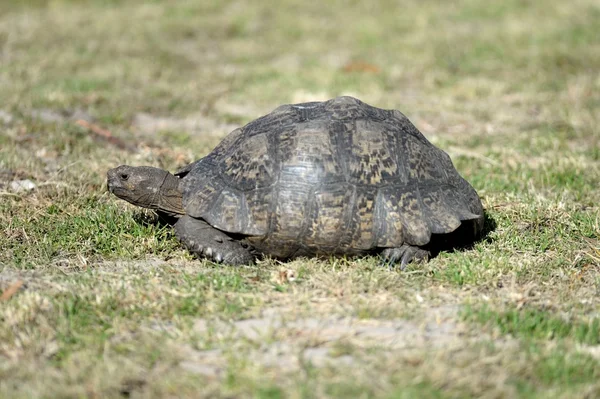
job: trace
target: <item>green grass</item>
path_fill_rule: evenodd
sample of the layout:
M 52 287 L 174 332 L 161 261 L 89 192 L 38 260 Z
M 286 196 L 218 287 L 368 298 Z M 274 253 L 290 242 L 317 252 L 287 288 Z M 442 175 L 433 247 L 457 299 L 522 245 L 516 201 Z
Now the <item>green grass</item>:
M 199 397 L 341 397 L 390 398 L 417 397 L 500 397 L 555 398 L 600 396 L 599 372 L 600 169 L 600 80 L 600 7 L 592 0 L 529 2 L 429 1 L 381 2 L 334 1 L 326 4 L 284 0 L 275 7 L 266 2 L 134 1 L 61 0 L 0 2 L 0 294 L 10 298 L 0 302 L 0 397 Z M 156 216 L 118 200 L 106 191 L 106 170 L 120 164 L 150 165 L 173 170 L 208 153 L 228 132 L 286 103 L 325 99 L 344 94 L 354 95 L 371 104 L 403 111 L 432 142 L 449 153 L 461 174 L 477 189 L 487 210 L 488 236 L 469 249 L 443 253 L 426 264 L 411 265 L 403 272 L 378 267 L 378 259 L 299 259 L 284 263 L 268 259 L 250 267 L 223 267 L 191 257 Z M 233 333 L 232 326 L 271 317 L 288 323 L 308 319 L 326 324 L 320 330 L 283 324 L 257 339 Z M 86 118 L 116 138 L 112 142 L 75 123 Z M 29 179 L 37 186 L 30 192 L 14 192 L 10 181 Z M 390 323 L 401 326 L 387 339 Z
M 509 334 L 523 339 L 544 340 L 560 340 L 569 339 L 575 342 L 590 345 L 596 345 L 600 343 L 600 318 L 594 317 L 586 321 L 569 320 L 553 315 L 549 312 L 533 309 L 510 309 L 499 313 L 484 306 L 478 309 L 467 308 L 464 316 L 466 320 L 493 326 L 498 329 L 501 334 Z
M 170 228 L 149 223 L 143 219 L 155 220 L 156 217 L 134 217 L 130 214 L 126 214 L 112 205 L 98 201 L 98 198 L 88 198 L 84 204 L 62 204 L 65 207 L 78 207 L 77 211 L 61 208 L 61 204 L 53 203 L 32 218 L 22 219 L 14 218 L 8 230 L 9 235 L 18 236 L 23 232 L 28 233 L 16 239 L 9 248 L 4 249 L 1 259 L 18 267 L 34 267 L 40 264 L 72 258 L 77 255 L 94 260 L 127 258 L 138 259 L 149 254 L 163 256 L 179 247 Z

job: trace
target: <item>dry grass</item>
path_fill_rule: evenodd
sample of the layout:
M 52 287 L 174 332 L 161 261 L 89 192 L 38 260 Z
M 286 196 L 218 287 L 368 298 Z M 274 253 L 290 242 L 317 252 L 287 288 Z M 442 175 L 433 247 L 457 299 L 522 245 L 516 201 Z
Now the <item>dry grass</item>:
M 600 92 L 600 8 L 591 0 L 531 2 L 516 0 L 495 3 L 422 1 L 365 3 L 341 1 L 324 4 L 284 0 L 277 8 L 266 3 L 65 1 L 1 2 L 0 8 L 0 227 L 0 397 L 8 397 L 408 397 L 600 397 L 600 277 L 600 146 L 599 122 Z M 116 200 L 105 192 L 105 170 L 121 163 L 154 165 L 172 170 L 207 153 L 229 131 L 285 103 L 327 98 L 349 93 L 377 106 L 400 109 L 437 145 L 449 152 L 459 170 L 479 191 L 494 230 L 471 250 L 442 254 L 425 265 L 413 265 L 402 273 L 379 268 L 375 258 L 314 260 L 301 258 L 284 264 L 268 260 L 252 267 L 230 268 L 192 259 L 155 217 Z

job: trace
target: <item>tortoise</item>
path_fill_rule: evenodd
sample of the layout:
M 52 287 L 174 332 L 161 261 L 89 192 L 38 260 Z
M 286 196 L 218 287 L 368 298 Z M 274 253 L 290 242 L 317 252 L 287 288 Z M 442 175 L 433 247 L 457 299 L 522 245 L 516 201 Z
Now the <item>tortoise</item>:
M 459 175 L 448 155 L 430 143 L 401 111 L 376 108 L 352 97 L 344 96 L 325 101 L 283 105 L 229 134 L 207 155 L 172 174 L 160 168 L 122 165 L 108 171 L 107 180 L 109 192 L 135 205 L 177 218 L 174 227 L 177 237 L 193 254 L 220 263 L 234 265 L 250 264 L 261 254 L 283 260 L 301 256 L 357 255 L 380 253 L 385 264 L 392 265 L 400 262 L 402 269 L 411 261 L 428 260 L 437 242 L 452 242 L 456 239 L 471 243 L 482 235 L 484 217 L 482 204 L 474 188 Z

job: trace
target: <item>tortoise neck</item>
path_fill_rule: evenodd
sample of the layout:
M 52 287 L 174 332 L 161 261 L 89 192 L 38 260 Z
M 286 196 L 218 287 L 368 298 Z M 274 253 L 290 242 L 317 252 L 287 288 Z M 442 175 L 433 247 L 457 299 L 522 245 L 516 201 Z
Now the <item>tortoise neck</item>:
M 172 216 L 186 214 L 182 204 L 182 194 L 179 188 L 180 179 L 167 171 L 160 187 L 160 194 L 158 197 L 158 203 L 156 207 L 156 210 Z

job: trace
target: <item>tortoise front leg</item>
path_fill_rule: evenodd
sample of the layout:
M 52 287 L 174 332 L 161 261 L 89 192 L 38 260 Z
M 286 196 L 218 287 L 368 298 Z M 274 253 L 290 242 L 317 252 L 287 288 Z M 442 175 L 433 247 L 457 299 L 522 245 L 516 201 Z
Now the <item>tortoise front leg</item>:
M 207 258 L 215 262 L 230 265 L 241 265 L 252 264 L 254 261 L 254 257 L 250 252 L 247 245 L 238 240 L 234 239 L 223 232 L 214 228 L 204 221 L 184 215 L 176 222 L 174 226 L 176 234 L 179 239 L 188 249 L 191 252 L 197 256 Z

